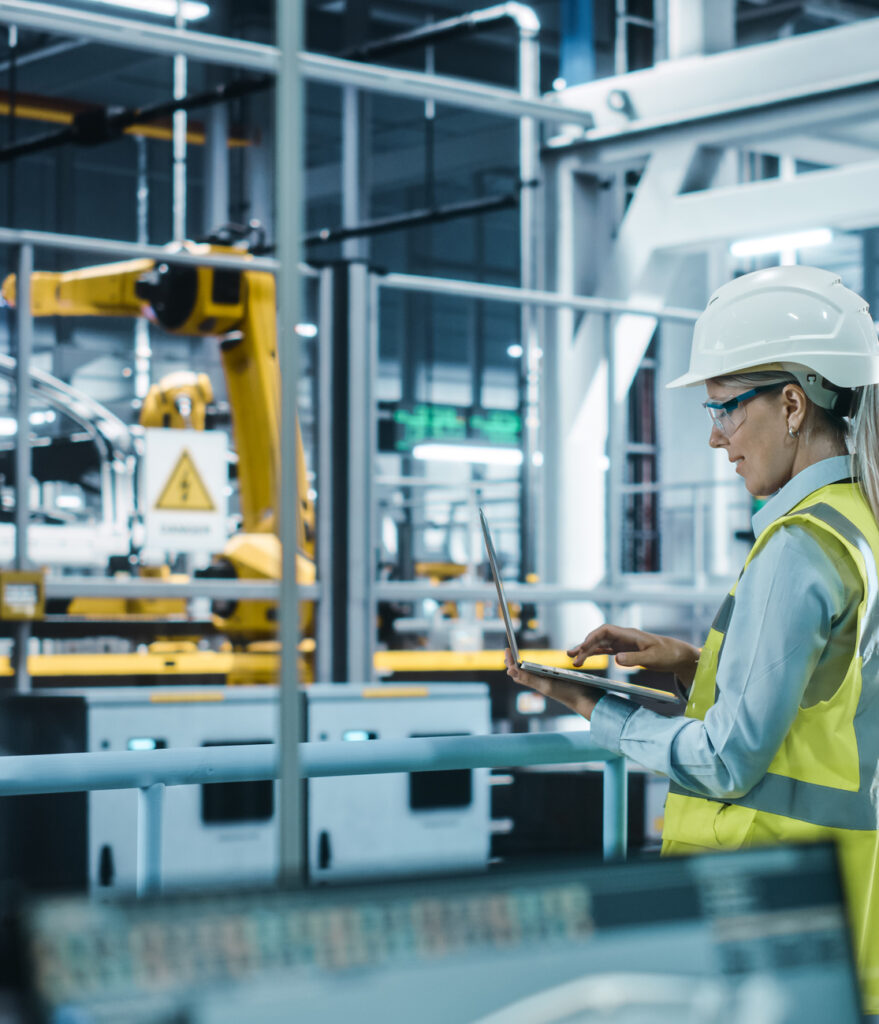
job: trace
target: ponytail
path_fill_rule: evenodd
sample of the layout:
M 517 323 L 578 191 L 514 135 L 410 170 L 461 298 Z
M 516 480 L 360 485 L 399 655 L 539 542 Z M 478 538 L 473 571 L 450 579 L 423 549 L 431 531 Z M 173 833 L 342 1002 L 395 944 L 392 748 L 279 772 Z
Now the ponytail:
M 861 489 L 871 508 L 875 517 L 879 522 L 879 384 L 870 384 L 860 389 L 858 406 L 853 418 L 853 440 L 854 450 L 852 458 L 854 474 L 859 479 Z

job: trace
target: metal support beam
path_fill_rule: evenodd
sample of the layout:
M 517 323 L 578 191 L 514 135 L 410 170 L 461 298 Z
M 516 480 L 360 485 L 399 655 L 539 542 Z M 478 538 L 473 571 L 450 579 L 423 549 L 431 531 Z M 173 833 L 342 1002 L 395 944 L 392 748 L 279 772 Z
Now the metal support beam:
M 810 227 L 833 227 L 849 230 L 868 228 L 879 223 L 879 193 L 876 188 L 879 160 L 806 173 L 789 180 L 775 179 L 684 194 L 670 199 L 657 214 L 653 238 L 656 247 L 668 249 L 703 248 L 708 244 L 739 238 L 758 237 Z
M 17 428 L 15 445 L 15 568 L 21 570 L 28 568 L 30 564 L 28 542 L 30 515 L 31 454 L 29 420 L 31 383 L 30 370 L 33 348 L 34 329 L 31 298 L 31 280 L 34 263 L 34 252 L 31 244 L 24 244 L 19 248 L 17 265 L 18 303 L 15 313 L 15 354 L 16 361 L 15 384 L 15 409 Z M 27 662 L 31 623 L 24 621 L 16 624 L 13 658 L 16 692 L 30 692 L 31 684 Z
M 646 70 L 575 86 L 558 95 L 561 103 L 593 113 L 597 125 L 583 137 L 574 132 L 555 140 L 558 145 L 573 145 L 592 162 L 624 160 L 643 155 L 669 141 L 720 145 L 806 130 L 811 126 L 831 123 L 836 127 L 845 120 L 875 118 L 875 98 L 879 77 L 875 56 L 879 41 L 879 19 L 867 19 L 848 25 L 684 61 L 668 61 Z
M 276 281 L 278 305 L 278 353 L 281 378 L 281 465 L 279 533 L 282 549 L 281 598 L 279 604 L 279 634 L 281 642 L 280 711 L 281 800 L 280 805 L 280 867 L 283 880 L 291 885 L 305 882 L 304 809 L 299 760 L 299 745 L 304 735 L 298 677 L 299 608 L 296 573 L 297 535 L 297 406 L 299 363 L 299 337 L 295 329 L 301 308 L 300 243 L 302 232 L 303 100 L 298 56 L 301 45 L 303 5 L 276 0 L 275 12 L 279 50 L 287 58 L 281 62 L 276 93 L 276 171 L 277 247 L 280 263 Z
M 160 781 L 138 788 L 137 845 L 136 870 L 136 892 L 139 897 L 156 895 L 161 891 L 162 839 L 162 821 L 165 785 Z
M 624 758 L 616 758 L 605 761 L 603 777 L 603 829 L 602 836 L 604 860 L 618 860 L 625 859 L 627 847 L 628 805 L 627 780 L 627 764 Z
M 126 18 L 108 16 L 30 0 L 0 0 L 0 23 L 14 24 L 55 35 L 65 34 L 123 48 L 173 55 L 179 53 L 193 60 L 277 73 L 282 65 L 279 47 L 246 42 L 189 30 L 184 31 Z M 430 100 L 515 118 L 530 116 L 539 120 L 586 126 L 594 124 L 591 114 L 578 110 L 563 109 L 553 101 L 523 99 L 516 91 L 451 77 L 363 64 L 321 54 L 299 53 L 299 70 L 305 79 L 355 87 L 416 100 Z
M 210 254 L 194 254 L 186 250 L 172 250 L 163 246 L 142 244 L 110 239 L 27 230 L 0 228 L 0 246 L 30 245 L 35 248 L 87 253 L 102 256 L 109 255 L 122 258 L 148 258 L 171 263 L 207 266 L 230 269 L 276 271 L 279 265 L 278 260 L 266 257 L 252 257 Z
M 540 473 L 535 464 L 535 454 L 539 449 L 540 425 L 540 347 L 537 329 L 537 310 L 525 302 L 520 313 L 522 356 L 520 363 L 520 392 L 523 457 L 520 473 L 520 571 L 524 580 L 537 571 L 537 499 Z M 542 198 L 539 182 L 538 124 L 533 118 L 521 118 L 519 130 L 519 172 L 523 186 L 520 197 L 520 286 L 527 291 L 535 291 L 538 281 L 538 227 L 537 223 L 538 203 Z M 519 52 L 519 86 L 522 96 L 530 99 L 539 96 L 540 58 L 539 39 L 536 31 L 520 33 Z M 528 609 L 525 618 L 534 617 Z
M 331 269 L 331 332 L 324 345 L 332 351 L 323 357 L 332 363 L 324 372 L 329 382 L 324 386 L 322 402 L 330 412 L 331 441 L 323 463 L 328 475 L 321 484 L 322 493 L 329 491 L 329 509 L 324 516 L 331 524 L 325 535 L 332 552 L 331 566 L 325 565 L 329 582 L 331 631 L 334 641 L 327 668 L 331 674 L 322 681 L 370 680 L 373 676 L 372 653 L 375 641 L 374 586 L 375 564 L 373 538 L 374 534 L 373 463 L 378 440 L 373 391 L 377 371 L 376 287 L 366 266 L 361 263 L 338 263 Z
M 337 271 L 330 267 L 324 267 L 321 272 L 318 302 L 318 342 L 316 350 L 317 400 L 316 449 L 317 480 L 319 484 L 316 502 L 316 548 L 317 576 L 322 595 L 316 614 L 316 680 L 320 682 L 333 681 L 334 677 L 336 650 L 334 629 L 336 601 L 334 583 L 334 499 L 335 495 L 333 446 L 335 418 L 333 412 L 334 364 L 334 281 Z
M 178 54 L 215 65 L 226 65 L 276 73 L 279 63 L 279 48 L 210 34 L 174 28 L 134 19 L 75 9 L 62 5 L 21 0 L 0 0 L 0 23 L 13 24 L 55 36 L 66 35 L 95 42 L 103 42 L 118 48 L 158 53 L 170 56 Z

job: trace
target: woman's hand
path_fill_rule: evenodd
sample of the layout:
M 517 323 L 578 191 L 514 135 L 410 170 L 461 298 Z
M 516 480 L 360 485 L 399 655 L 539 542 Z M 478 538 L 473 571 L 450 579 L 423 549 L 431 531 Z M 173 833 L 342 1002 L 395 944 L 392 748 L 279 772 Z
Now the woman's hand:
M 504 654 L 508 674 L 514 681 L 561 703 L 576 713 L 589 720 L 595 707 L 604 692 L 581 684 L 536 675 L 519 669 L 508 647 Z
M 693 645 L 674 638 L 650 633 L 637 629 L 605 624 L 593 631 L 579 644 L 566 652 L 573 659 L 575 667 L 579 667 L 591 655 L 613 655 L 618 665 L 626 667 L 641 667 L 651 670 L 674 673 L 687 687 L 692 683 L 701 651 Z

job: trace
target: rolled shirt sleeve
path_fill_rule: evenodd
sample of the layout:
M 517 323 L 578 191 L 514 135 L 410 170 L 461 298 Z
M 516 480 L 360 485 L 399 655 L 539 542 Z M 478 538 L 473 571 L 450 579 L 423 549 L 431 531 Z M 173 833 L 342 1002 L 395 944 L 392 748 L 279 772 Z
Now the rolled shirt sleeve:
M 702 721 L 683 717 L 669 719 L 614 696 L 604 696 L 593 709 L 590 734 L 597 744 L 664 775 L 695 794 L 717 799 L 738 797 L 749 791 L 764 774 L 790 728 L 802 702 L 813 690 L 825 698 L 842 680 L 853 653 L 859 588 L 852 561 L 840 543 L 821 541 L 804 525 L 790 524 L 777 529 L 746 569 L 738 585 L 717 674 L 717 699 Z

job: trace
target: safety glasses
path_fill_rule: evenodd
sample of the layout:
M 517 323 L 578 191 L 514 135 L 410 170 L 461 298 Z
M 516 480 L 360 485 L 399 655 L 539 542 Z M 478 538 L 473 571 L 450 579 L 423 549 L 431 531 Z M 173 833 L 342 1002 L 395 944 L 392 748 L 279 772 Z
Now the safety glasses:
M 723 402 L 710 400 L 703 403 L 703 407 L 707 410 L 713 424 L 728 438 L 742 425 L 746 418 L 745 403 L 758 395 L 777 390 L 785 386 L 784 381 L 753 388 Z

